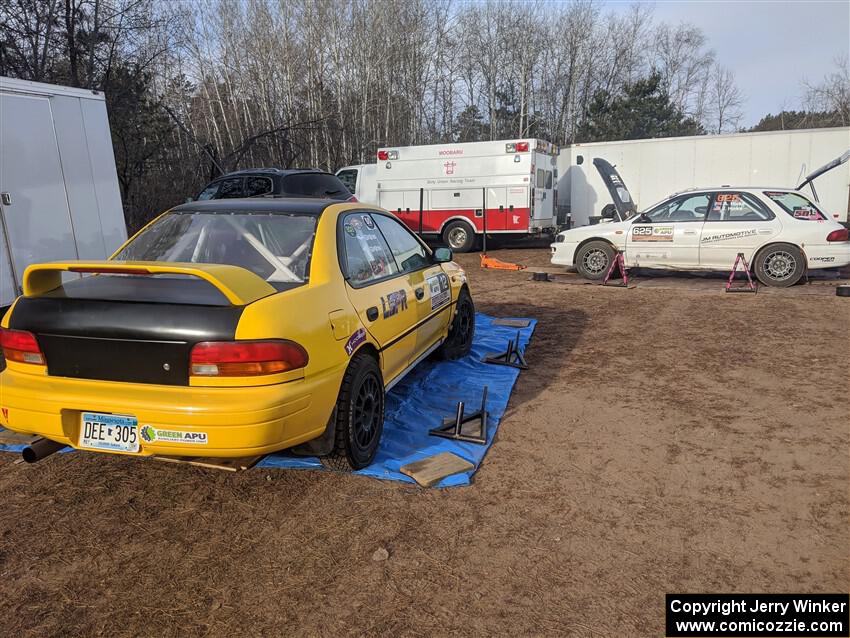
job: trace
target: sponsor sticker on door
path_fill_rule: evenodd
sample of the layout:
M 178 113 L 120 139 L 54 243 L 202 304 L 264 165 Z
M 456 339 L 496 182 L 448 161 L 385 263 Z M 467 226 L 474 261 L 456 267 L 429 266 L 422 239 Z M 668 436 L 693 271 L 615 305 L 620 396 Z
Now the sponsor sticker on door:
M 652 242 L 672 242 L 674 237 L 674 228 L 671 226 L 642 226 L 638 225 L 633 227 L 632 234 L 633 241 Z
M 427 284 L 429 288 L 431 304 L 431 309 L 435 310 L 444 306 L 450 302 L 451 296 L 448 276 L 444 273 L 441 273 L 427 278 Z
M 716 233 L 704 235 L 701 239 L 701 244 L 728 241 L 743 238 L 757 234 L 756 229 L 745 229 L 739 231 L 723 233 Z

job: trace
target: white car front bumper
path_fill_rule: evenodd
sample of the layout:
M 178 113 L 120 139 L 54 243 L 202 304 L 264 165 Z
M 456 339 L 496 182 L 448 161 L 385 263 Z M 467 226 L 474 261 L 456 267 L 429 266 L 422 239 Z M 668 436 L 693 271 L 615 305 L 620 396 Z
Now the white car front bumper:
M 550 262 L 554 265 L 573 267 L 575 253 L 578 246 L 578 242 L 556 242 L 549 245 L 552 252 Z

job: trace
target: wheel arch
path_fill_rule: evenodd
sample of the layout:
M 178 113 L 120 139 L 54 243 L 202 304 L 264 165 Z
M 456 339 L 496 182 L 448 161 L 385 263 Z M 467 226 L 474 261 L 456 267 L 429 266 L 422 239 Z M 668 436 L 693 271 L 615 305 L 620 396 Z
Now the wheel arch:
M 372 357 L 378 365 L 383 377 L 383 369 L 381 363 L 381 356 L 377 347 L 372 343 L 367 341 L 353 352 L 349 360 L 347 367 L 351 365 L 351 361 L 357 354 L 363 354 Z
M 803 257 L 804 277 L 808 272 L 808 258 L 804 248 L 796 243 L 789 241 L 769 241 L 755 250 L 750 260 L 750 265 L 751 269 L 755 269 L 755 265 L 758 259 L 763 252 L 772 246 L 785 244 L 786 245 L 792 246 L 800 251 Z
M 615 252 L 621 252 L 619 248 L 611 241 L 605 237 L 597 236 L 593 236 L 580 242 L 576 247 L 573 253 L 573 264 L 576 265 L 576 258 L 581 249 L 586 245 L 591 242 L 596 241 L 602 241 L 610 245 Z
M 474 236 L 475 235 L 483 234 L 475 227 L 475 225 L 468 217 L 460 216 L 455 215 L 444 220 L 439 229 L 438 233 L 442 235 L 447 225 L 448 225 L 454 221 L 460 221 L 465 223 L 472 228 Z

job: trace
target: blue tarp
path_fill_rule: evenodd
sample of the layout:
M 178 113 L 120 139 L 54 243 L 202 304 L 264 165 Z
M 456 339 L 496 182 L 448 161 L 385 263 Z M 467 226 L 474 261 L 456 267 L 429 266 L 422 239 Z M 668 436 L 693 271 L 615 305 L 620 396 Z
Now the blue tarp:
M 381 479 L 414 482 L 411 478 L 401 473 L 399 468 L 409 463 L 443 452 L 451 452 L 473 463 L 475 469 L 445 478 L 436 487 L 468 485 L 492 443 L 520 371 L 514 367 L 486 364 L 480 360 L 487 354 L 506 350 L 508 340 L 520 333 L 520 349 L 524 351 L 537 322 L 531 319 L 528 327 L 520 329 L 493 324 L 493 317 L 478 313 L 476 317 L 476 330 L 471 354 L 456 361 L 425 362 L 416 368 L 387 394 L 384 429 L 380 447 L 373 464 L 354 473 Z M 441 425 L 443 418 L 455 415 L 457 401 L 464 401 L 468 413 L 479 409 L 485 385 L 489 388 L 487 406 L 489 417 L 486 445 L 462 442 L 428 435 L 429 430 Z M 258 466 L 264 467 L 323 469 L 319 459 L 314 457 L 297 457 L 282 453 L 268 456 Z
M 505 351 L 508 340 L 520 334 L 520 350 L 525 350 L 537 322 L 530 319 L 528 327 L 519 329 L 511 327 L 493 325 L 493 317 L 478 313 L 472 351 L 467 357 L 456 361 L 427 361 L 421 364 L 387 394 L 384 429 L 380 447 L 374 463 L 355 473 L 375 478 L 413 483 L 413 479 L 401 473 L 399 467 L 441 452 L 451 452 L 473 463 L 475 469 L 445 478 L 436 487 L 468 485 L 492 443 L 520 371 L 513 367 L 485 364 L 481 360 L 487 353 Z M 487 408 L 489 413 L 487 444 L 482 445 L 429 436 L 429 430 L 441 425 L 444 417 L 455 416 L 457 401 L 464 401 L 468 412 L 479 409 L 484 386 L 488 388 Z M 284 452 L 265 457 L 257 467 L 304 469 L 324 469 L 317 457 L 297 457 Z M 19 451 L 24 446 L 0 446 L 0 450 Z

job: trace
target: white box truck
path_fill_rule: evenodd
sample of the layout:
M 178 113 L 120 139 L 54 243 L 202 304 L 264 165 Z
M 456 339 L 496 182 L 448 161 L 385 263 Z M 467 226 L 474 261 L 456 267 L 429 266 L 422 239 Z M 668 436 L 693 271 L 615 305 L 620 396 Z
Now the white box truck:
M 560 201 L 569 206 L 573 226 L 581 226 L 600 220 L 604 206 L 612 203 L 608 190 L 593 163 L 596 157 L 614 165 L 627 183 L 639 211 L 647 210 L 655 203 L 676 192 L 692 188 L 719 187 L 723 185 L 795 188 L 812 171 L 839 156 L 850 146 L 850 127 L 622 141 L 577 144 L 563 148 L 558 159 L 560 170 Z M 847 222 L 850 193 L 850 165 L 845 165 L 822 176 L 816 181 L 817 197 L 824 210 L 839 222 Z
M 127 236 L 104 97 L 97 92 L 0 77 L 0 309 L 10 305 L 20 291 L 21 277 L 25 268 L 32 263 L 69 259 L 106 259 L 125 241 Z
M 363 164 L 343 167 L 336 172 L 336 175 L 354 196 L 358 201 L 377 206 L 377 185 L 376 180 L 377 168 L 377 164 Z
M 522 139 L 481 142 L 381 148 L 377 151 L 377 164 L 345 167 L 336 173 L 360 201 L 376 204 L 394 213 L 414 231 L 433 238 L 439 237 L 455 251 L 464 252 L 474 249 L 477 238 L 484 233 L 506 235 L 552 234 L 557 228 L 557 145 L 537 139 Z

